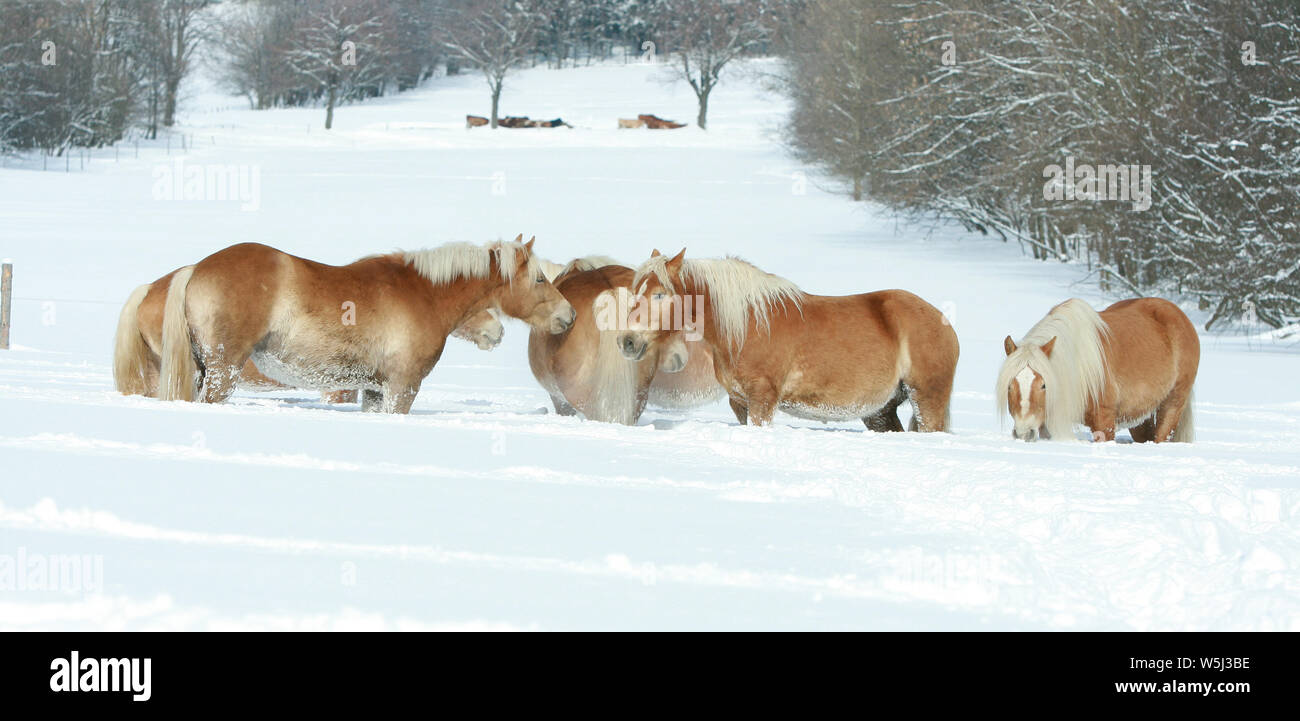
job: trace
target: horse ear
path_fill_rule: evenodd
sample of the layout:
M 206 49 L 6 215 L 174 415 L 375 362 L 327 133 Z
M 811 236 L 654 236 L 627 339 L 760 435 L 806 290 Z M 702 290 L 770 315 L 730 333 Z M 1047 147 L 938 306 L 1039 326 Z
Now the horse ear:
M 678 254 L 666 262 L 665 266 L 668 271 L 673 274 L 679 273 L 684 262 L 685 248 L 683 248 Z
M 1058 338 L 1054 337 L 1048 341 L 1041 346 L 1041 349 L 1045 356 L 1050 357 L 1055 343 Z
M 523 238 L 522 233 L 519 233 L 513 242 L 518 243 L 522 242 Z
M 662 255 L 662 253 L 656 248 L 654 249 L 653 249 L 650 257 L 653 258 Z
M 1010 335 L 1008 335 L 1004 341 L 1004 348 L 1007 356 L 1009 356 L 1017 350 L 1017 347 Z
M 535 236 L 531 236 L 528 242 L 524 244 L 527 249 L 531 252 L 533 248 L 535 241 Z M 522 238 L 522 234 L 520 234 L 519 238 Z

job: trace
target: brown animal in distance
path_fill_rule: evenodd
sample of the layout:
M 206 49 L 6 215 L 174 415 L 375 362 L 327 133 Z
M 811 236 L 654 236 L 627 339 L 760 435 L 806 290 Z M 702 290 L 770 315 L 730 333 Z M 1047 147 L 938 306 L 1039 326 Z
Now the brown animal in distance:
M 640 114 L 637 119 L 642 121 L 647 128 L 652 129 L 678 129 L 686 126 L 686 124 L 660 118 L 652 114 Z

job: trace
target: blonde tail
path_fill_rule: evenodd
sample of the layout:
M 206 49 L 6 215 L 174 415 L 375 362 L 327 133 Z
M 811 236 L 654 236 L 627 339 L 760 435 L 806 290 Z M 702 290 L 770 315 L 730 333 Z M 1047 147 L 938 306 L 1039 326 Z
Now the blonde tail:
M 1174 442 L 1193 442 L 1194 438 L 1194 415 L 1193 411 L 1194 403 L 1194 390 L 1189 393 L 1183 409 L 1178 426 L 1174 429 L 1172 440 Z
M 114 340 L 113 373 L 116 388 L 122 395 L 151 395 L 150 391 L 147 364 L 152 352 L 141 335 L 138 324 L 138 309 L 153 284 L 146 284 L 135 289 L 129 297 L 121 312 Z
M 180 400 L 192 402 L 195 398 L 198 367 L 194 355 L 190 328 L 185 308 L 186 293 L 194 268 L 190 266 L 179 271 L 173 276 L 165 304 L 161 352 L 162 358 L 158 398 L 167 401 Z

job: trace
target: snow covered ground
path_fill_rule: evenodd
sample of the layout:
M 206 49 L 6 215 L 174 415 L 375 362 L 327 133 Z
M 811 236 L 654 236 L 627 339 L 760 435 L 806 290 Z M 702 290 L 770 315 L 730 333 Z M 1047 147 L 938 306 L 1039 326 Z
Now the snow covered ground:
M 686 87 L 661 84 L 651 66 L 610 65 L 579 69 L 525 71 L 510 81 L 502 106 L 507 113 L 569 120 L 573 130 L 465 130 L 463 116 L 484 111 L 487 94 L 478 76 L 441 79 L 416 92 L 340 109 L 333 132 L 322 131 L 323 109 L 249 111 L 241 99 L 196 92 L 181 120 L 187 141 L 97 151 L 88 164 L 9 159 L 0 174 L 0 254 L 16 261 L 14 350 L 0 353 L 0 629 L 342 628 L 527 629 L 1300 629 L 1300 389 L 1295 342 L 1206 335 L 1197 397 L 1198 441 L 1194 446 L 1016 442 L 998 425 L 991 388 L 1005 334 L 1020 335 L 1057 301 L 1075 294 L 1104 304 L 1078 268 L 1030 262 L 1013 246 L 951 228 L 902 226 L 879 211 L 828 193 L 781 151 L 772 133 L 784 109 L 754 78 L 734 79 L 714 95 L 710 131 L 619 131 L 615 120 L 644 112 L 693 121 L 695 100 Z M 112 389 L 109 345 L 120 305 L 132 288 L 234 242 L 256 240 L 325 262 L 345 262 L 375 251 L 536 234 L 540 253 L 557 261 L 596 252 L 638 262 L 654 247 L 702 257 L 736 253 L 819 294 L 906 287 L 949 312 L 962 342 L 952 434 L 870 434 L 859 424 L 815 424 L 779 415 L 777 428 L 738 427 L 724 403 L 686 414 L 651 410 L 631 429 L 557 417 L 528 371 L 521 323 L 489 354 L 454 340 L 407 418 L 322 406 L 312 393 L 245 394 L 218 408 L 120 397 Z M 178 159 L 187 164 L 240 166 L 261 178 L 256 211 L 236 200 L 155 200 L 155 184 Z

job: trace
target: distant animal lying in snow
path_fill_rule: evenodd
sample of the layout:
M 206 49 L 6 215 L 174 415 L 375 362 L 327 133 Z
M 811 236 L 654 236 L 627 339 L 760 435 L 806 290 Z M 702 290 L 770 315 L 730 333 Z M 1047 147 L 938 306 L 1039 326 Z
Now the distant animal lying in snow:
M 675 129 L 685 127 L 685 124 L 660 118 L 652 114 L 640 114 L 637 119 L 641 121 L 650 129 Z

